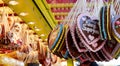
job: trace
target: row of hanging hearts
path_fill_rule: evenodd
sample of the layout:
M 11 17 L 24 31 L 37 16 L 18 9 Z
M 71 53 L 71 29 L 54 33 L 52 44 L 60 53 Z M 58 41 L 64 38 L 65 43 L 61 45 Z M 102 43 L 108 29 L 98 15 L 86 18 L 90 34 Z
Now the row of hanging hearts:
M 16 59 L 16 55 L 17 56 L 17 60 L 23 61 L 25 63 L 36 63 L 36 60 L 40 62 L 37 63 L 40 63 L 46 66 L 46 65 L 50 65 L 50 63 L 55 64 L 57 61 L 57 57 L 55 55 L 51 55 L 47 49 L 49 49 L 46 46 L 41 44 L 42 41 L 38 42 L 40 41 L 36 41 L 40 39 L 36 37 L 38 37 L 35 32 L 28 28 L 28 26 L 23 22 L 19 22 L 19 20 L 15 20 L 14 16 L 7 16 L 7 14 L 2 14 L 5 16 L 2 16 L 3 20 L 0 20 L 6 24 L 10 23 L 12 26 L 12 28 L 7 32 L 6 33 L 6 40 L 5 37 L 5 29 L 4 29 L 6 25 L 5 25 L 1 23 L 0 28 L 1 32 L 0 33 L 0 54 L 4 54 Z M 10 28 L 8 25 L 6 29 L 9 28 Z M 14 24 L 11 24 L 12 23 Z
M 107 6 L 103 6 L 100 11 L 100 15 L 99 18 L 97 18 L 93 17 L 86 13 L 79 14 L 76 18 L 76 22 L 75 23 L 67 24 L 61 24 L 55 28 L 51 31 L 48 37 L 48 44 L 49 48 L 53 54 L 54 54 L 62 58 L 69 59 L 67 58 L 77 59 L 75 60 L 80 60 L 81 62 L 90 61 L 109 61 L 113 59 L 113 58 L 117 59 L 120 55 L 120 15 L 118 15 L 112 16 L 110 9 L 112 7 L 109 5 Z
M 4 8 L 3 10 L 4 12 L 2 13 L 0 21 L 0 54 L 3 54 L 11 57 L 20 61 L 23 61 L 25 63 L 40 63 L 44 65 L 45 66 L 47 66 L 51 64 L 51 63 L 54 64 L 57 62 L 57 57 L 54 55 L 50 53 L 49 52 L 47 47 L 43 44 L 41 43 L 44 41 L 40 41 L 40 39 L 36 33 L 28 27 L 27 23 L 26 25 L 24 21 L 21 21 L 21 19 L 17 17 L 16 19 L 16 16 L 13 12 L 13 14 L 9 16 L 8 12 L 7 14 Z

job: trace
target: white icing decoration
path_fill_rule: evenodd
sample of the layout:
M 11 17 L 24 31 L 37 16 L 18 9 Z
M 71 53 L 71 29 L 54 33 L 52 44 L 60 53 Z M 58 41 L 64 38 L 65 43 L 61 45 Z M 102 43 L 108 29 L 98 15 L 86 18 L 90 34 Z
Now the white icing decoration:
M 87 33 L 95 34 L 99 34 L 99 31 L 98 30 L 94 30 L 96 29 L 96 25 L 90 24 L 91 23 L 87 24 L 83 24 L 82 30 L 87 31 Z M 88 26 L 90 27 L 87 27 Z
M 88 36 L 88 37 L 91 41 L 94 40 L 95 37 L 91 35 Z
M 95 48 L 98 46 L 98 43 L 96 43 L 91 45 Z
M 85 21 L 86 19 L 86 17 L 82 17 L 82 20 Z

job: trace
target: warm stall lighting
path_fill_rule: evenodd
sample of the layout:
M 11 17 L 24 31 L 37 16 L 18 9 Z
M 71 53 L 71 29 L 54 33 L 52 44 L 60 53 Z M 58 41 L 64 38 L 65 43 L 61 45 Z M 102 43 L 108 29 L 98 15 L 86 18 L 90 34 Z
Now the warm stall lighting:
M 44 39 L 39 39 L 40 42 L 44 41 L 42 40 Z
M 44 45 L 44 43 L 42 42 L 39 44 Z
M 40 31 L 40 28 L 39 28 L 35 26 L 34 27 L 35 31 Z
M 47 41 L 47 39 L 44 40 Z
M 12 5 L 17 5 L 19 3 L 17 1 L 13 0 L 9 1 L 9 4 Z
M 36 28 L 35 31 L 40 31 L 40 29 L 38 28 Z
M 20 14 L 21 16 L 25 16 L 29 14 L 25 12 L 21 12 Z
M 45 36 L 45 34 L 41 34 L 40 36 Z
M 31 25 L 36 23 L 34 22 L 30 22 L 27 24 L 31 24 Z

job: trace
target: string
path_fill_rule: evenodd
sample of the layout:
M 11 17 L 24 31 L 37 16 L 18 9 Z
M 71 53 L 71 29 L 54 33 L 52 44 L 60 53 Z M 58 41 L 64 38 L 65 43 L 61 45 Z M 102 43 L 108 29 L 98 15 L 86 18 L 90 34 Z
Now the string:
M 70 24 L 71 26 L 74 22 L 75 23 L 77 15 L 79 14 L 81 10 L 80 11 L 81 7 L 82 6 L 78 6 L 81 1 L 78 1 L 77 6 L 76 4 L 76 9 L 75 9 L 71 18 L 71 22 Z
M 85 4 L 83 2 L 85 1 L 81 0 L 77 0 L 73 7 L 66 18 L 64 18 L 66 19 L 62 21 L 65 21 L 63 23 L 68 25 L 74 23 L 76 17 L 79 13 L 83 12 L 83 8 L 85 8 L 81 6 Z
M 120 14 L 120 10 L 119 12 L 120 8 L 120 1 L 118 0 L 113 0 L 115 1 L 112 1 L 114 11 L 115 9 L 115 14 L 118 15 Z
M 78 0 L 77 0 L 70 12 L 69 12 L 67 17 L 65 17 L 64 21 L 63 19 L 63 24 L 68 24 L 70 20 L 70 19 L 72 16 L 75 10 L 77 3 L 78 5 Z
M 94 5 L 95 9 L 94 8 L 95 12 L 94 11 L 95 15 L 94 16 L 98 18 L 99 18 L 100 9 L 104 6 L 103 0 L 95 0 L 95 7 Z

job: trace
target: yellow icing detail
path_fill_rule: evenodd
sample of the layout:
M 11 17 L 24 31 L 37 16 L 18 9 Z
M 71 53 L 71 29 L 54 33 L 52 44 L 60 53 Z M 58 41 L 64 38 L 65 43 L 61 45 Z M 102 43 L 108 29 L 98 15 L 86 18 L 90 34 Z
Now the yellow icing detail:
M 111 25 L 110 22 L 110 14 L 109 16 L 110 12 L 110 4 L 108 4 L 107 9 L 107 29 L 108 39 L 111 40 L 111 36 L 110 33 L 111 31 L 109 26 Z

